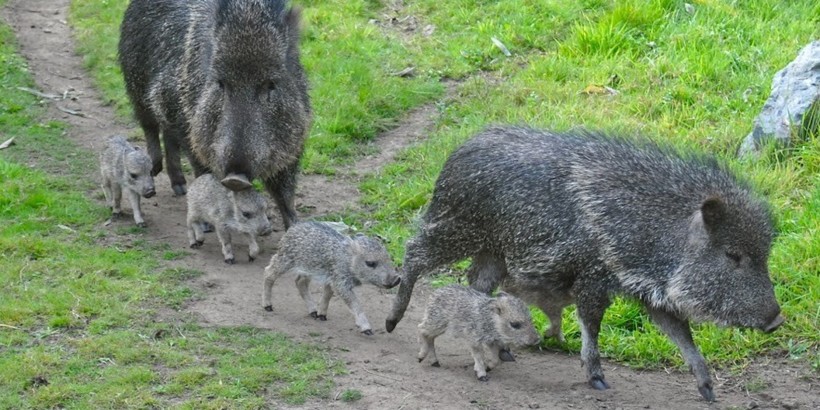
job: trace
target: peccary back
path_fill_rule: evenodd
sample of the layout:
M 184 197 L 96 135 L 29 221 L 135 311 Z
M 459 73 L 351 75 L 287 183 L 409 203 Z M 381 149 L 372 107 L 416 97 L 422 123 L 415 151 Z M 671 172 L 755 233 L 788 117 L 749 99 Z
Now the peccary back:
M 678 345 L 696 375 L 701 394 L 710 401 L 714 398 L 706 364 L 692 341 L 687 320 L 704 320 L 771 331 L 783 322 L 766 266 L 773 236 L 771 217 L 766 204 L 711 158 L 679 154 L 653 145 L 581 132 L 561 134 L 514 127 L 489 128 L 464 144 L 449 157 L 438 179 L 432 200 L 417 235 L 407 243 L 404 266 L 406 273 L 385 326 L 391 331 L 403 314 L 418 276 L 446 264 L 472 256 L 469 278 L 482 292 L 492 290 L 509 274 L 515 289 L 541 290 L 560 299 L 556 307 L 574 299 L 582 326 L 583 346 L 582 355 L 592 387 L 607 388 L 600 366 L 596 342 L 601 320 L 613 294 L 627 295 L 642 302 L 660 328 Z
M 175 192 L 185 194 L 185 178 L 179 166 L 179 150 L 188 151 L 196 176 L 211 171 L 227 187 L 236 191 L 247 189 L 254 178 L 261 178 L 279 207 L 286 228 L 296 221 L 293 199 L 298 166 L 311 120 L 306 78 L 299 59 L 299 10 L 285 7 L 283 0 L 207 0 L 195 2 L 180 0 L 132 0 L 125 14 L 121 30 L 119 54 L 128 93 L 147 140 L 155 174 L 162 170 L 162 161 L 159 140 L 160 133 L 165 143 L 166 164 Z

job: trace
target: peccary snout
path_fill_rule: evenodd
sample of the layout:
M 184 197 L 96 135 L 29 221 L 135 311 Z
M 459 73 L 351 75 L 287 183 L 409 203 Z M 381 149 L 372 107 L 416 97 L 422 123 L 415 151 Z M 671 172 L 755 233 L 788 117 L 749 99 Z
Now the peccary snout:
M 388 289 L 392 288 L 399 285 L 401 281 L 401 277 L 397 276 L 396 276 L 392 283 L 388 285 L 384 286 Z
M 776 314 L 778 315 L 767 325 L 763 328 L 761 329 L 765 332 L 768 333 L 772 332 L 785 322 L 785 318 L 780 314 Z
M 147 188 L 143 191 L 143 196 L 146 198 L 150 198 L 156 195 L 155 188 L 152 186 Z

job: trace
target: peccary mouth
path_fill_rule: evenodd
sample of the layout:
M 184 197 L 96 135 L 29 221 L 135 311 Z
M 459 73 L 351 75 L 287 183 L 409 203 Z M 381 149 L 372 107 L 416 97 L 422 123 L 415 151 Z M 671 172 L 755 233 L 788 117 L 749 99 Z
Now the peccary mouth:
M 151 191 L 144 192 L 143 195 L 146 198 L 150 198 L 156 195 L 156 194 L 155 190 L 149 190 Z
M 242 191 L 251 188 L 252 186 L 247 176 L 243 174 L 230 174 L 221 180 L 221 183 L 227 188 L 233 191 Z
M 771 332 L 775 330 L 781 325 L 785 322 L 785 318 L 781 315 L 778 314 L 769 324 L 765 326 L 762 330 L 767 333 Z

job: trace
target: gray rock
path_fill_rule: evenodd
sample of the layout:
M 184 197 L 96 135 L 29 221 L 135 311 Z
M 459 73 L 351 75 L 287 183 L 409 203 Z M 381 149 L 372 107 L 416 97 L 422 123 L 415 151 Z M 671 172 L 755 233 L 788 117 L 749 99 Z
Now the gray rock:
M 772 138 L 784 146 L 788 146 L 796 127 L 800 128 L 807 112 L 814 103 L 820 99 L 820 41 L 814 41 L 800 51 L 797 58 L 776 74 L 772 82 L 772 93 L 764 105 L 760 114 L 755 118 L 753 130 L 744 140 L 739 150 L 739 156 L 745 156 L 756 153 L 760 146 L 765 142 Z

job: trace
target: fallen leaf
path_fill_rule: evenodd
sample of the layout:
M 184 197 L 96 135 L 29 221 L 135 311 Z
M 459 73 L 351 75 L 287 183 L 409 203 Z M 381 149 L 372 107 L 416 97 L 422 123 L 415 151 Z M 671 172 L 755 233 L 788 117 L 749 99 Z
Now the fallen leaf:
M 0 149 L 5 149 L 11 146 L 12 145 L 14 145 L 14 137 L 13 137 L 0 144 Z
M 508 57 L 510 57 L 511 53 L 507 48 L 501 41 L 494 37 L 491 37 L 491 40 L 496 47 L 500 49 L 503 54 Z
M 617 95 L 619 92 L 611 87 L 592 84 L 590 84 L 581 91 L 581 94 L 588 95 Z

